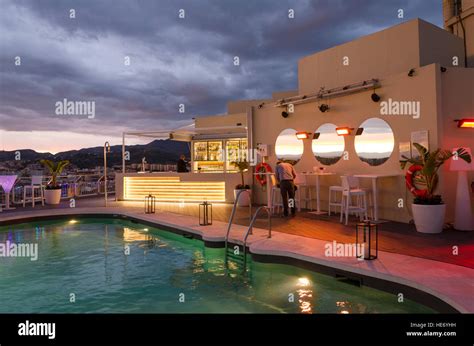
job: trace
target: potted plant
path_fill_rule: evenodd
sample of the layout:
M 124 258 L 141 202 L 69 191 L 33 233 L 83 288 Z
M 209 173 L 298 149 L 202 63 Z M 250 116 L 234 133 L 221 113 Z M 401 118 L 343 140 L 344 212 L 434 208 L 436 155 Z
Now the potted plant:
M 57 176 L 60 175 L 63 170 L 69 163 L 69 161 L 65 160 L 57 162 L 54 162 L 50 160 L 41 160 L 40 163 L 47 167 L 51 175 L 51 180 L 47 186 L 45 190 L 45 200 L 46 204 L 50 204 L 55 205 L 59 204 L 61 196 L 61 187 L 57 181 Z
M 412 205 L 412 209 L 414 221 L 417 231 L 423 233 L 440 233 L 443 229 L 446 206 L 442 200 L 441 196 L 434 194 L 438 183 L 438 170 L 447 160 L 456 155 L 458 159 L 462 159 L 470 164 L 471 157 L 464 148 L 460 148 L 454 153 L 448 150 L 438 149 L 431 152 L 423 146 L 418 143 L 413 144 L 419 153 L 419 157 L 409 158 L 402 156 L 404 160 L 400 160 L 402 170 L 410 163 L 410 166 L 406 176 L 406 182 L 407 186 L 415 197 Z M 424 187 L 424 189 L 418 189 L 415 185 Z
M 241 161 L 238 161 L 230 163 L 235 166 L 238 170 L 241 176 L 241 184 L 239 184 L 235 187 L 234 192 L 234 199 L 238 198 L 237 197 L 238 192 L 242 190 L 246 190 L 249 192 L 247 193 L 244 192 L 240 194 L 239 199 L 237 203 L 238 206 L 249 206 L 251 202 L 251 191 L 250 186 L 245 184 L 244 177 L 244 172 L 248 171 L 249 167 L 249 162 L 245 160 Z

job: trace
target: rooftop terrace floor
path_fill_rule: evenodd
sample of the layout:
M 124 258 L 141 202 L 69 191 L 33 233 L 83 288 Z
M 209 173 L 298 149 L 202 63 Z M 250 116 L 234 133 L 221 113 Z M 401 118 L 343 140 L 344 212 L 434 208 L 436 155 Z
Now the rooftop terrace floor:
M 417 232 L 414 225 L 396 222 L 385 222 L 378 224 L 379 236 L 379 250 L 387 252 L 401 254 L 449 263 L 474 269 L 474 233 L 451 230 L 446 230 L 439 234 L 424 234 Z M 332 242 L 345 243 L 355 243 L 355 226 L 358 220 L 352 217 L 347 227 L 339 222 L 339 215 L 315 215 L 303 210 L 293 218 L 283 218 L 276 214 L 272 219 L 272 230 L 279 232 Z M 198 203 L 179 204 L 175 203 L 157 203 L 157 210 L 198 217 Z M 7 216 L 24 215 L 32 211 L 46 209 L 69 208 L 69 202 L 63 201 L 60 206 L 41 206 L 37 204 L 35 208 L 28 206 L 24 208 L 19 206 L 17 209 L 0 213 L 0 221 Z M 232 209 L 232 205 L 219 203 L 213 203 L 213 216 L 215 220 L 227 222 Z M 76 208 L 91 207 L 104 207 L 104 199 L 96 197 L 76 199 Z M 116 202 L 110 199 L 109 204 L 110 208 L 124 207 L 139 211 L 143 210 L 143 202 Z M 242 207 L 237 209 L 234 223 L 245 226 L 249 224 L 249 213 L 248 208 Z M 267 221 L 263 213 L 254 226 L 264 229 L 267 227 Z M 453 250 L 457 246 L 457 255 Z

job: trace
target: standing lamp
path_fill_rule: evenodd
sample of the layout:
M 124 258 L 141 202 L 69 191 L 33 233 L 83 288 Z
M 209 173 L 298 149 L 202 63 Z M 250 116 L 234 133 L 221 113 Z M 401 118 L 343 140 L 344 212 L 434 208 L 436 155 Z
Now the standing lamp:
M 212 204 L 207 202 L 207 201 L 202 202 L 204 203 L 199 204 L 199 225 L 202 226 L 212 225 Z M 202 213 L 201 211 L 202 208 Z
M 467 175 L 467 171 L 474 171 L 474 163 L 470 148 L 464 148 L 471 157 L 471 164 L 461 159 L 456 159 L 452 158 L 450 164 L 450 171 L 458 171 L 456 195 L 455 210 L 454 227 L 456 230 L 467 231 L 474 231 L 474 217 L 471 206 L 471 201 L 469 193 L 469 188 Z M 453 152 L 458 150 L 460 148 L 454 148 Z
M 149 194 L 149 195 L 145 197 L 145 212 L 146 214 L 150 214 L 155 213 L 155 207 L 156 199 L 154 195 Z
M 358 250 L 360 245 L 363 245 L 363 254 L 356 253 L 356 258 L 362 258 L 366 260 L 372 260 L 377 259 L 378 255 L 378 229 L 377 224 L 371 223 L 370 221 L 367 221 L 356 224 L 356 246 L 357 252 L 359 252 Z M 362 236 L 359 238 L 359 232 L 362 232 Z M 373 254 L 373 249 L 375 246 L 375 254 Z

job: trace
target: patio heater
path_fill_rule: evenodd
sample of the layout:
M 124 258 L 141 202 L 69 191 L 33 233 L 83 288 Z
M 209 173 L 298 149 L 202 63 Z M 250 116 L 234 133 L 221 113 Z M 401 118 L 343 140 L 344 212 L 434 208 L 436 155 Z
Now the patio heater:
M 108 205 L 108 201 L 107 186 L 107 153 L 110 153 L 110 145 L 108 141 L 104 143 L 104 189 L 105 207 L 109 206 Z
M 156 199 L 154 195 L 149 194 L 149 195 L 145 197 L 145 214 L 150 214 L 155 213 Z
M 202 202 L 204 203 L 199 204 L 199 225 L 202 226 L 212 225 L 212 204 L 207 202 L 207 201 Z M 202 208 L 202 213 L 201 211 Z
M 372 260 L 377 259 L 378 255 L 378 228 L 377 224 L 372 223 L 368 220 L 357 224 L 356 227 L 356 247 L 357 251 L 356 256 L 358 258 L 362 258 L 365 260 Z M 361 237 L 359 237 L 359 232 L 363 233 Z M 359 248 L 362 247 L 362 253 L 360 253 Z M 372 252 L 375 247 L 375 254 Z

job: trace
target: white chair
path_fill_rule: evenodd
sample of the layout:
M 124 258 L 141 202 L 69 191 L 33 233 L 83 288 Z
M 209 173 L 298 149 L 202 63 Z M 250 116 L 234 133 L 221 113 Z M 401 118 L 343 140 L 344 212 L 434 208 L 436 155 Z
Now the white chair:
M 26 205 L 26 201 L 27 191 L 30 190 L 31 192 L 31 198 L 32 206 L 34 209 L 36 199 L 40 199 L 43 206 L 44 206 L 44 193 L 43 176 L 35 175 L 31 177 L 31 185 L 27 185 L 23 186 L 23 207 L 27 206 Z M 38 188 L 40 196 L 38 197 L 35 196 L 35 192 Z
M 295 198 L 298 207 L 298 211 L 301 211 L 301 206 L 302 200 L 305 204 L 305 208 L 308 209 L 313 210 L 312 207 L 312 199 L 311 186 L 307 184 L 307 176 L 296 172 L 296 176 L 294 182 L 297 187 Z M 303 191 L 304 193 L 302 198 L 302 195 Z M 308 206 L 308 201 L 309 203 L 309 209 Z
M 328 213 L 329 217 L 331 214 L 331 207 L 335 207 L 335 212 L 338 206 L 341 214 L 342 214 L 343 205 L 342 203 L 343 197 L 342 199 L 343 188 L 344 187 L 340 186 L 334 185 L 336 186 L 330 186 L 329 189 L 329 194 Z M 338 196 L 340 196 L 340 198 L 338 201 Z
M 270 175 L 271 180 L 271 196 L 272 206 L 271 210 L 272 214 L 275 214 L 275 209 L 277 209 L 277 213 L 281 212 L 280 211 L 280 207 L 283 208 L 283 206 L 280 188 L 277 186 L 277 182 L 275 177 L 274 175 Z M 267 186 L 267 188 L 270 188 L 270 186 Z
M 341 223 L 343 219 L 343 214 L 345 214 L 345 225 L 349 224 L 348 223 L 348 217 L 349 213 L 353 213 L 359 216 L 362 222 L 362 217 L 365 216 L 365 219 L 368 219 L 367 210 L 367 194 L 365 190 L 358 187 L 358 179 L 354 177 L 350 176 L 341 176 L 343 192 L 342 193 L 342 208 L 340 218 Z M 356 204 L 352 204 L 354 196 L 356 199 Z

